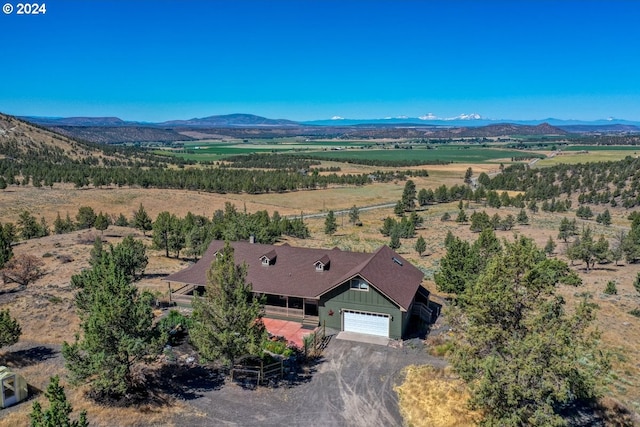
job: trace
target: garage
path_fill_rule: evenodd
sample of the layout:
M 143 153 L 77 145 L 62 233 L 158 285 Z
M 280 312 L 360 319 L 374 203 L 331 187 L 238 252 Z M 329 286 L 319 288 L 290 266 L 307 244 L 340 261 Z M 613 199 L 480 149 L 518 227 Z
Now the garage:
M 389 315 L 383 314 L 370 313 L 347 310 L 343 310 L 343 331 L 360 333 L 385 337 L 389 337 Z

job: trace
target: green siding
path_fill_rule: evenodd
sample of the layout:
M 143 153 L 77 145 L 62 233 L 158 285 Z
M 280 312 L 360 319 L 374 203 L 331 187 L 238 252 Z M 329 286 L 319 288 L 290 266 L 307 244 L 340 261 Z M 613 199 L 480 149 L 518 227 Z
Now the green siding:
M 339 311 L 342 309 L 387 314 L 391 315 L 389 334 L 390 338 L 397 339 L 401 339 L 406 327 L 407 321 L 409 317 L 400 310 L 398 306 L 378 291 L 373 286 L 369 286 L 369 291 L 355 290 L 351 290 L 347 282 L 321 296 L 319 304 L 319 310 L 320 322 L 333 329 L 342 330 L 342 317 Z M 331 310 L 334 315 L 328 315 Z

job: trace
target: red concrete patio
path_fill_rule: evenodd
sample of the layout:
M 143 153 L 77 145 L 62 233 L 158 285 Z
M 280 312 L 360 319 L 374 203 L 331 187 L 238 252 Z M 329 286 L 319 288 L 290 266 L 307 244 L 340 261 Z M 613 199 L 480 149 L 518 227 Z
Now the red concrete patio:
M 297 322 L 266 318 L 262 318 L 264 324 L 268 332 L 275 336 L 279 336 L 284 337 L 287 341 L 294 344 L 299 348 L 303 349 L 303 337 L 312 333 L 312 331 L 308 329 L 303 329 L 302 324 Z

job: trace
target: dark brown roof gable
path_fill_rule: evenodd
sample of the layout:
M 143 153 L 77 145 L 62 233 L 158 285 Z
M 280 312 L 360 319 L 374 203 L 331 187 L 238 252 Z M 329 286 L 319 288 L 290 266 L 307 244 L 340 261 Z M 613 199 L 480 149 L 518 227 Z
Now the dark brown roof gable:
M 299 248 L 286 245 L 279 246 L 258 244 L 252 244 L 248 242 L 232 242 L 236 264 L 247 263 L 247 281 L 251 283 L 255 292 L 309 298 L 317 298 L 354 276 L 358 273 L 377 289 L 405 310 L 407 310 L 421 282 L 423 273 L 386 246 L 372 254 L 342 251 L 334 249 L 331 253 L 331 269 L 320 272 L 315 271 L 314 264 L 326 256 L 326 249 Z M 207 271 L 214 260 L 216 252 L 224 246 L 224 241 L 213 241 L 208 249 L 199 261 L 186 269 L 168 276 L 164 280 L 174 282 L 202 285 L 206 283 Z M 261 266 L 260 258 L 271 251 L 277 250 L 278 262 L 266 269 Z M 393 261 L 394 257 L 402 262 L 402 267 Z

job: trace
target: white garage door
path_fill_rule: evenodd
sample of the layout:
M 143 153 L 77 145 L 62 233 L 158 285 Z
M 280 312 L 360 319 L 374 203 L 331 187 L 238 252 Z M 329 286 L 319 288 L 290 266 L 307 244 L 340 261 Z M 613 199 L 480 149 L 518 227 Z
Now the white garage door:
M 389 315 L 367 313 L 348 311 L 343 311 L 344 331 L 360 333 L 388 337 L 389 335 Z

